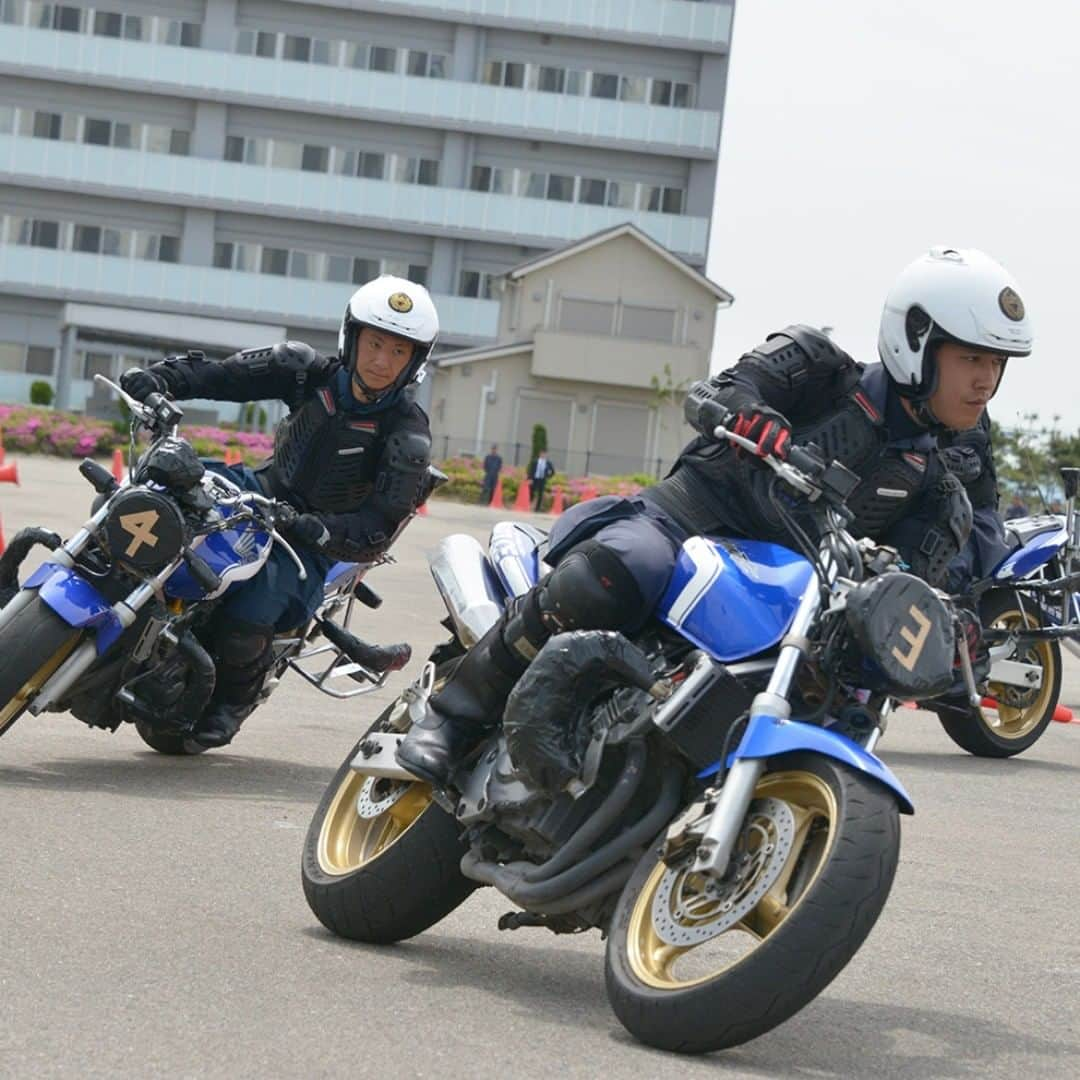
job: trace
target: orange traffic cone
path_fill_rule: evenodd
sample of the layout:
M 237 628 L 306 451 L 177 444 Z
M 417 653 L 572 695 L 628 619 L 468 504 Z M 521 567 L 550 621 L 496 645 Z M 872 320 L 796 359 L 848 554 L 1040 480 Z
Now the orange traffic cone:
M 514 511 L 519 512 L 528 512 L 530 509 L 530 492 L 527 480 L 523 478 L 519 484 L 513 507 Z
M 0 465 L 4 465 L 5 451 L 3 441 L 3 430 L 4 429 L 0 428 Z
M 491 508 L 500 509 L 505 509 L 503 498 L 503 489 L 501 475 L 497 479 L 496 484 L 490 505 Z
M 550 511 L 553 515 L 558 515 L 564 512 L 564 499 L 562 487 L 557 485 L 554 489 L 553 499 Z
M 420 516 L 428 516 L 428 511 L 427 507 L 426 502 L 418 504 L 416 513 Z
M 17 462 L 13 461 L 12 463 L 0 467 L 0 483 L 13 483 L 18 486 L 20 482 L 18 477 Z
M 1057 722 L 1064 723 L 1076 722 L 1072 710 L 1059 704 L 1055 708 L 1052 719 Z M 0 551 L 2 551 L 2 534 L 0 534 Z
M 112 473 L 113 477 L 118 483 L 122 483 L 125 477 L 125 468 L 123 451 L 120 447 L 114 449 L 112 464 Z
M 588 485 L 583 491 L 580 500 L 581 502 L 588 501 L 597 497 L 597 488 L 593 485 Z

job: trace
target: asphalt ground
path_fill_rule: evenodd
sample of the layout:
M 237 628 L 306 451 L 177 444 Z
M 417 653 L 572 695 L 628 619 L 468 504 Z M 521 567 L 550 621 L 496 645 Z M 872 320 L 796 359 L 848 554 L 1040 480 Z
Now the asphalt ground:
M 128 725 L 114 735 L 88 729 L 68 715 L 24 717 L 0 744 L 0 1076 L 399 1077 L 628 1077 L 650 1076 L 952 1078 L 1080 1076 L 1080 856 L 1077 843 L 1080 724 L 1054 724 L 1028 754 L 1008 761 L 976 760 L 955 747 L 929 713 L 898 712 L 879 749 L 914 797 L 917 813 L 903 822 L 903 850 L 892 895 L 873 933 L 853 961 L 818 999 L 776 1031 L 732 1051 L 692 1060 L 645 1049 L 625 1034 L 606 1004 L 600 936 L 556 937 L 541 929 L 498 932 L 495 920 L 511 906 L 490 889 L 478 892 L 436 928 L 399 946 L 372 948 L 337 940 L 318 924 L 302 897 L 298 866 L 305 829 L 327 781 L 371 718 L 417 671 L 429 648 L 446 635 L 423 553 L 450 531 L 484 537 L 499 513 L 436 501 L 429 516 L 412 522 L 396 548 L 397 563 L 369 577 L 387 602 L 362 620 L 361 631 L 377 640 L 409 640 L 417 660 L 385 690 L 343 704 L 293 678 L 287 679 L 230 748 L 193 759 L 170 759 L 151 752 Z M 86 516 L 90 492 L 71 462 L 21 457 L 22 487 L 0 486 L 0 514 L 9 539 L 22 524 L 40 523 L 69 534 Z M 1080 665 L 1068 659 L 1063 699 L 1080 710 Z

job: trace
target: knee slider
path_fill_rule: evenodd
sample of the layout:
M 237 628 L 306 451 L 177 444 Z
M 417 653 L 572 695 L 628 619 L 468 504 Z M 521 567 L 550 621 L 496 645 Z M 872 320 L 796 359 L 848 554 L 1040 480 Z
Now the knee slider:
M 564 557 L 546 580 L 541 595 L 541 610 L 545 623 L 552 624 L 558 630 L 591 629 L 620 629 L 641 619 L 642 596 L 633 576 L 614 552 L 598 541 L 589 540 L 579 545 Z

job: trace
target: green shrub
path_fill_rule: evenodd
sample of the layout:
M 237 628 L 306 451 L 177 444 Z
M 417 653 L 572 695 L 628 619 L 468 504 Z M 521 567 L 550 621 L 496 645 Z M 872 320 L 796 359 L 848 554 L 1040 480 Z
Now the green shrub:
M 54 392 L 53 388 L 49 382 L 44 380 L 36 380 L 31 384 L 30 391 L 30 400 L 31 404 L 40 406 L 49 407 L 52 405 L 54 398 Z

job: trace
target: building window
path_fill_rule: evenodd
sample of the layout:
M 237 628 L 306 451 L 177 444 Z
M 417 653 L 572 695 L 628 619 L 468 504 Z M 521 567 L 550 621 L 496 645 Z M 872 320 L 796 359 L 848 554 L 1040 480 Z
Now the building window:
M 602 206 L 606 205 L 607 181 L 599 179 L 581 178 L 579 200 L 583 204 Z
M 158 256 L 158 260 L 162 262 L 174 263 L 179 263 L 180 243 L 180 237 L 171 235 L 162 235 L 159 237 Z
M 546 66 L 540 66 L 538 71 L 536 87 L 541 92 L 564 93 L 566 84 L 566 69 Z
M 227 269 L 233 269 L 234 245 L 229 242 L 216 242 L 214 247 L 213 264 L 214 268 Z
M 92 33 L 99 36 L 106 36 L 120 39 L 122 33 L 123 15 L 119 13 L 97 11 L 94 16 Z
M 556 201 L 573 202 L 574 198 L 575 177 L 549 174 L 546 193 L 547 199 Z
M 289 253 L 288 249 L 263 246 L 261 256 L 260 269 L 262 273 L 285 276 L 287 271 Z
M 63 118 L 61 114 L 37 111 L 33 115 L 33 137 L 59 140 L 61 136 Z
M 352 276 L 352 283 L 357 284 L 363 284 L 379 276 L 381 270 L 379 260 L 366 259 L 357 257 L 353 259 Z
M 26 372 L 30 374 L 52 376 L 55 370 L 55 349 L 37 346 L 28 346 L 26 352 Z
M 88 351 L 84 354 L 83 363 L 83 379 L 92 380 L 96 374 L 100 374 L 108 378 L 112 378 L 114 358 L 113 353 Z
M 614 303 L 562 297 L 560 301 L 558 329 L 567 332 L 598 335 L 609 335 L 613 334 L 615 307 Z
M 100 227 L 87 225 L 76 224 L 73 230 L 72 251 L 97 254 L 101 251 L 102 231 Z
M 285 34 L 283 42 L 282 59 L 300 62 L 309 62 L 311 55 L 311 40 L 307 37 Z
M 622 76 L 620 83 L 619 96 L 621 100 L 630 102 L 643 103 L 647 100 L 649 88 L 647 78 L 639 76 Z
M 59 248 L 60 223 L 52 221 L 34 220 L 31 225 L 29 242 L 31 246 L 53 249 Z
M 395 72 L 397 64 L 397 48 L 382 46 L 372 46 L 370 50 L 369 63 L 369 69 L 373 71 L 389 73 Z
M 480 271 L 463 269 L 460 274 L 458 295 L 465 297 L 489 299 L 494 298 L 496 291 L 496 283 L 501 275 L 486 271 Z
M 21 373 L 24 369 L 25 359 L 25 347 L 19 343 L 0 342 L 0 371 Z
M 623 304 L 621 308 L 618 336 L 632 339 L 665 343 L 671 344 L 674 340 L 676 312 L 672 310 Z
M 439 161 L 431 159 L 419 159 L 417 173 L 416 182 L 421 185 L 434 186 L 438 185 L 439 175 Z
M 111 122 L 107 120 L 87 118 L 84 125 L 83 141 L 89 144 L 107 146 L 111 144 Z
M 329 160 L 330 152 L 328 147 L 309 145 L 303 145 L 301 160 L 301 168 L 306 171 L 327 172 L 329 168 Z
M 591 86 L 591 96 L 595 98 L 614 99 L 618 98 L 619 76 L 613 74 L 599 73 L 593 72 Z
M 684 192 L 678 188 L 649 185 L 643 185 L 641 208 L 649 211 L 673 214 L 681 214 L 683 210 Z

